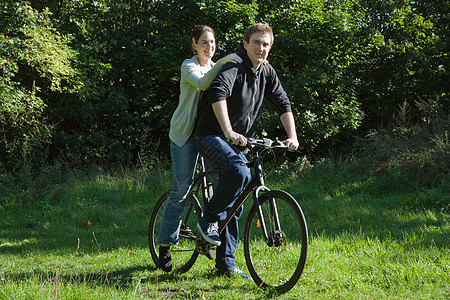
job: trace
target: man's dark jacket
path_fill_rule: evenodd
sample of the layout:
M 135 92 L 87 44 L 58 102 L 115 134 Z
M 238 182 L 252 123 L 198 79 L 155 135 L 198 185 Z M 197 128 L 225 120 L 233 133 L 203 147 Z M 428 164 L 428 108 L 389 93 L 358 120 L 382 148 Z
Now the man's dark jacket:
M 243 45 L 241 43 L 235 52 L 243 59 L 243 62 L 238 64 L 232 63 L 227 63 L 221 70 L 208 89 L 203 93 L 201 101 L 206 107 L 200 114 L 198 121 L 195 136 L 218 135 L 224 135 L 212 109 L 211 104 L 225 99 L 227 102 L 228 113 L 233 130 L 247 137 L 251 137 L 254 131 L 255 120 L 258 114 L 264 98 L 270 102 L 279 115 L 291 111 L 290 101 L 282 87 L 274 69 L 270 64 L 261 65 L 257 73 L 252 68 L 252 64 Z

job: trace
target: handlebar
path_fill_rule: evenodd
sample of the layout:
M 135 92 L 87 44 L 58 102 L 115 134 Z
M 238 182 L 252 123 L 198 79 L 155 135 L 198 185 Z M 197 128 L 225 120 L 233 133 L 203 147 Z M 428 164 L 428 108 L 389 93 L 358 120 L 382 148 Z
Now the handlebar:
M 276 149 L 274 148 L 287 150 L 292 152 L 301 153 L 298 150 L 290 148 L 283 144 L 284 143 L 277 138 L 274 140 L 268 138 L 256 139 L 252 138 L 248 138 L 247 141 L 247 148 L 251 149 L 259 147 L 259 148 L 270 149 Z

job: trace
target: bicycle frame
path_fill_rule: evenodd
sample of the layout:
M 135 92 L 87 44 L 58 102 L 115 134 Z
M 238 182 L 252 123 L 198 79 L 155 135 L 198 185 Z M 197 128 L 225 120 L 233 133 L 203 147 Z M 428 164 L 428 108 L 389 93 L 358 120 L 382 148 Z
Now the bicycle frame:
M 254 176 L 244 189 L 244 190 L 235 202 L 233 206 L 228 210 L 226 219 L 219 222 L 219 233 L 221 234 L 225 228 L 238 211 L 239 209 L 251 194 L 253 194 L 253 201 L 257 208 L 257 213 L 264 238 L 268 244 L 271 240 L 267 232 L 264 216 L 261 209 L 259 201 L 259 194 L 270 190 L 265 186 L 261 160 L 258 151 L 255 151 L 252 162 L 248 163 L 249 167 L 254 169 Z M 203 204 L 206 205 L 211 197 L 209 189 L 213 184 L 207 182 L 207 175 L 213 174 L 217 172 L 208 172 L 206 171 L 204 159 L 200 155 L 199 168 L 199 175 L 194 180 L 188 193 L 194 196 L 193 207 L 197 215 L 197 218 L 201 218 L 203 209 L 198 199 L 198 195 L 201 189 L 203 192 Z M 280 232 L 281 228 L 275 202 L 271 199 L 269 205 L 275 219 L 275 230 Z
M 219 233 L 221 234 L 232 218 L 234 217 L 238 210 L 243 204 L 249 196 L 253 193 L 253 197 L 254 203 L 257 207 L 257 212 L 265 240 L 269 243 L 270 239 L 267 233 L 264 218 L 259 202 L 259 193 L 269 191 L 269 190 L 264 183 L 264 179 L 261 162 L 258 151 L 255 151 L 253 162 L 249 163 L 250 168 L 252 164 L 255 171 L 255 176 L 251 180 L 246 186 L 244 190 L 235 202 L 233 206 L 228 210 L 226 219 L 219 222 Z M 272 211 L 276 212 L 276 207 L 273 198 L 270 203 L 270 207 Z M 278 218 L 278 215 L 275 215 L 276 219 L 275 222 L 277 230 L 280 230 L 280 226 Z
M 202 216 L 202 207 L 198 199 L 198 195 L 201 189 L 203 193 L 203 204 L 205 205 L 211 197 L 209 187 L 212 185 L 207 182 L 207 174 L 213 174 L 207 172 L 205 166 L 204 160 L 202 156 L 200 156 L 199 167 L 199 174 L 194 179 L 193 183 L 188 191 L 187 195 L 192 194 L 195 201 L 192 202 L 193 206 L 189 208 L 188 216 L 191 212 L 193 207 L 198 217 L 199 220 Z

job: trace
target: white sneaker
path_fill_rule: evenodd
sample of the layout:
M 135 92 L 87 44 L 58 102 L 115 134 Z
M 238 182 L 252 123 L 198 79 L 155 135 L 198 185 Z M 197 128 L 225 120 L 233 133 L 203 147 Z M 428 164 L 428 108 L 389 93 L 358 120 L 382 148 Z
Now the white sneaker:
M 252 278 L 237 267 L 235 267 L 231 270 L 226 272 L 220 272 L 220 273 L 231 276 L 238 276 L 246 280 L 251 280 Z
M 220 246 L 221 242 L 220 237 L 218 231 L 218 224 L 217 222 L 213 223 L 207 223 L 205 222 L 201 219 L 198 220 L 197 226 L 203 238 L 209 243 L 218 246 Z

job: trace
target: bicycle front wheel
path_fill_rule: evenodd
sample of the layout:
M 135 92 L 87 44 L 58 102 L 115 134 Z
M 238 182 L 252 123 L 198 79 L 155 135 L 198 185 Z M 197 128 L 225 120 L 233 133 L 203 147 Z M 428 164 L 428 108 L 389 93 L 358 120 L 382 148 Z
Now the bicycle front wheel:
M 277 291 L 283 293 L 292 289 L 299 279 L 302 273 L 306 262 L 308 242 L 307 225 L 302 210 L 294 198 L 286 192 L 273 190 L 265 193 L 259 197 L 260 207 L 262 211 L 262 219 L 259 218 L 257 213 L 258 207 L 254 204 L 250 211 L 246 223 L 244 235 L 244 250 L 247 267 L 253 279 L 258 286 L 264 288 L 273 288 Z M 269 237 L 267 241 L 263 234 L 263 223 Z
M 179 244 L 171 246 L 171 255 L 173 266 L 173 270 L 178 273 L 183 273 L 188 271 L 192 267 L 196 260 L 199 254 L 196 250 L 196 236 L 194 230 L 196 229 L 197 219 L 193 204 L 194 199 L 188 198 L 183 214 L 179 237 Z M 154 208 L 150 219 L 148 232 L 149 246 L 152 258 L 156 266 L 160 269 L 159 260 L 159 244 L 156 242 L 156 238 L 159 232 L 161 224 L 164 208 L 170 191 L 163 194 L 156 204 Z M 193 195 L 189 195 L 189 197 L 194 197 Z

